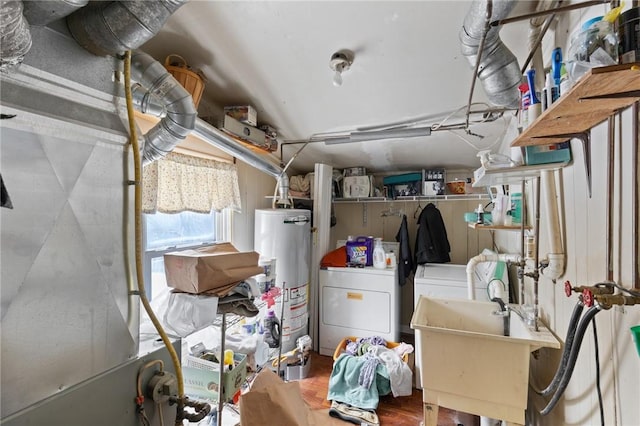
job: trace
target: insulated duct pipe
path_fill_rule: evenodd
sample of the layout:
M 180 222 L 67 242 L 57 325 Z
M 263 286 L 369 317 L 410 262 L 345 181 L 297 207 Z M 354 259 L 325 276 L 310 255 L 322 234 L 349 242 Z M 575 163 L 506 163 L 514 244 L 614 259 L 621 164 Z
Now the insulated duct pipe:
M 106 56 L 120 54 L 128 50 L 133 50 L 139 47 L 158 33 L 169 17 L 180 7 L 185 4 L 187 0 L 162 0 L 150 1 L 139 0 L 135 1 L 95 1 L 68 16 L 67 23 L 72 36 L 80 45 L 90 52 L 98 56 Z
M 212 126 L 208 123 L 200 118 L 196 118 L 195 123 L 195 127 L 192 134 L 196 136 L 226 153 L 260 170 L 277 179 L 283 174 L 283 171 L 277 166 L 239 143 L 224 132 Z M 166 109 L 164 105 L 144 87 L 138 86 L 133 88 L 133 99 L 135 108 L 141 112 L 147 114 L 163 118 L 166 114 Z M 282 180 L 282 185 L 279 190 L 282 192 L 286 184 L 285 197 L 288 192 L 288 178 Z
M 499 261 L 511 263 L 520 263 L 522 260 L 522 256 L 515 254 L 480 254 L 470 259 L 466 267 L 468 294 L 468 300 L 475 300 L 473 276 L 476 265 L 483 262 L 495 262 Z M 496 297 L 501 297 L 500 295 L 496 295 Z
M 166 113 L 159 123 L 146 133 L 143 151 L 143 164 L 147 164 L 165 156 L 194 129 L 197 112 L 191 96 L 177 80 L 166 70 L 164 66 L 149 55 L 140 51 L 132 53 L 132 79 L 138 83 L 163 104 L 163 109 Z
M 463 26 L 460 32 L 461 52 L 468 60 L 472 67 L 476 66 L 476 61 L 480 58 L 477 76 L 482 83 L 486 94 L 490 102 L 494 105 L 517 109 L 519 101 L 518 87 L 522 79 L 522 75 L 516 58 L 511 51 L 507 48 L 499 37 L 500 26 L 492 27 L 487 32 L 483 49 L 479 52 L 479 48 L 485 28 L 485 15 L 487 0 L 476 0 L 472 4 L 464 20 Z M 515 0 L 493 0 L 491 20 L 496 21 L 507 17 L 515 5 Z
M 264 172 L 277 179 L 281 177 L 282 171 L 279 167 L 247 148 L 243 146 L 221 130 L 217 129 L 201 119 L 197 118 L 195 128 L 193 134 L 199 137 L 228 154 L 233 156 L 250 165 Z M 288 194 L 288 178 L 286 184 Z
M 31 25 L 42 26 L 54 21 L 65 17 L 88 4 L 90 0 L 49 0 L 45 1 L 35 0 L 24 0 L 24 15 Z
M 555 280 L 564 274 L 565 264 L 565 256 L 562 241 L 558 208 L 558 197 L 557 195 L 554 171 L 550 170 L 543 170 L 541 173 L 541 179 L 542 193 L 544 196 L 544 202 L 540 204 L 544 207 L 543 217 L 548 226 L 549 252 L 547 255 L 549 264 L 541 270 L 542 275 L 552 280 Z
M 32 46 L 32 40 L 27 20 L 23 17 L 23 5 L 22 1 L 0 1 L 0 72 L 6 72 L 18 65 L 23 61 L 25 56 Z

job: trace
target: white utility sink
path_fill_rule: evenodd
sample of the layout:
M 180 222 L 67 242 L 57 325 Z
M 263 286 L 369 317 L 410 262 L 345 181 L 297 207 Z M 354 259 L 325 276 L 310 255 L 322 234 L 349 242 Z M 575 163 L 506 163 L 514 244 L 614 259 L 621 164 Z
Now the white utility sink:
M 410 324 L 420 337 L 424 412 L 424 426 L 436 426 L 439 406 L 481 416 L 504 420 L 516 424 L 524 424 L 528 388 L 530 353 L 543 347 L 559 349 L 561 345 L 557 338 L 541 323 L 537 332 L 530 330 L 516 313 L 511 312 L 509 319 L 510 336 L 503 336 L 504 318 L 493 313 L 500 310 L 498 303 L 455 299 L 441 299 L 421 296 Z

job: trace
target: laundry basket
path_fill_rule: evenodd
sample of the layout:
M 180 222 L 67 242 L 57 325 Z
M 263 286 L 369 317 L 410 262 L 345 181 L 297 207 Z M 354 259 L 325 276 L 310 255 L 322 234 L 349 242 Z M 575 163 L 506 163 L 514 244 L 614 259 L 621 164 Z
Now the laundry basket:
M 200 70 L 196 72 L 191 69 L 184 58 L 176 54 L 171 54 L 166 57 L 164 66 L 181 85 L 191 94 L 195 108 L 197 109 L 204 89 L 205 79 Z

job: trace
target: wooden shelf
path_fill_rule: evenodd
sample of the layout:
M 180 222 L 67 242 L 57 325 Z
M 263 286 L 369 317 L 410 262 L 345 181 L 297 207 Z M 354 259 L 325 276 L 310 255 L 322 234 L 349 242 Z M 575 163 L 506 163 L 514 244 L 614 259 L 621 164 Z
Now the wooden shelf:
M 521 231 L 522 228 L 520 224 L 512 225 L 483 225 L 475 223 L 468 223 L 468 226 L 473 229 L 482 230 L 502 230 L 517 231 Z M 532 229 L 531 226 L 526 225 L 524 229 Z
M 510 144 L 515 147 L 522 146 L 543 145 L 564 142 L 571 139 L 573 135 L 586 132 L 620 110 L 629 106 L 640 99 L 640 62 L 595 68 L 588 71 L 566 95 L 562 95 L 560 99 L 545 111 Z

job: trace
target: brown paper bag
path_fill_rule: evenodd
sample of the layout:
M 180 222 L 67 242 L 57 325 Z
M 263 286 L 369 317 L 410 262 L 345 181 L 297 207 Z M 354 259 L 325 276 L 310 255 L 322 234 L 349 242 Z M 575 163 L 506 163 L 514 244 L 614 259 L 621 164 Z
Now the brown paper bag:
M 195 249 L 172 252 L 164 255 L 165 272 L 168 286 L 180 291 L 195 294 L 206 292 L 222 287 L 228 287 L 245 279 L 263 272 L 263 268 L 258 266 L 259 253 L 255 252 L 239 252 L 231 243 L 222 243 Z
M 290 426 L 344 426 L 346 422 L 329 416 L 328 409 L 312 410 L 302 398 L 298 381 L 284 383 L 272 370 L 265 369 L 260 372 L 254 381 L 249 391 L 240 397 L 240 426 L 263 426 L 267 425 Z

